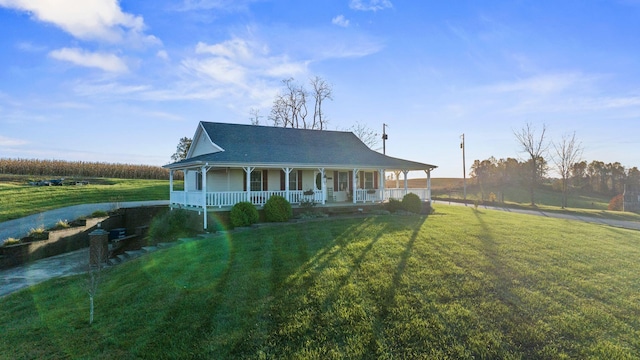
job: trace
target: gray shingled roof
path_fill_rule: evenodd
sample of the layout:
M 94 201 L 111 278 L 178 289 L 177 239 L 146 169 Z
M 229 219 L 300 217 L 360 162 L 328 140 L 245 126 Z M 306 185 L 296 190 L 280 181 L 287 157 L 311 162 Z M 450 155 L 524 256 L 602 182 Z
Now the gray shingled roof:
M 263 167 L 274 166 L 342 168 L 376 168 L 407 170 L 430 170 L 437 166 L 386 156 L 370 149 L 351 132 L 299 129 L 276 127 L 206 122 L 202 122 L 203 129 L 214 143 L 225 150 L 221 152 L 201 155 L 170 164 L 164 167 L 176 169 L 207 163 L 213 166 L 258 166 Z

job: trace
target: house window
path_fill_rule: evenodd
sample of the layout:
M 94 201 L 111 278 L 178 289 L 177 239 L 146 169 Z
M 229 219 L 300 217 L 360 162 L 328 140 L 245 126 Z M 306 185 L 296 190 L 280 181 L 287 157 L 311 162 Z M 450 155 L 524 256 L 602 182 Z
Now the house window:
M 251 172 L 250 181 L 250 191 L 262 191 L 262 171 L 253 171 Z
M 339 172 L 338 175 L 338 190 L 341 191 L 348 191 L 348 172 Z
M 297 190 L 298 188 L 298 172 L 296 171 L 291 171 L 289 175 L 289 190 Z
M 202 190 L 203 182 L 202 173 L 200 172 L 196 172 L 195 180 L 196 184 L 195 183 L 196 190 L 200 191 Z
M 364 188 L 367 189 L 373 189 L 374 187 L 374 179 L 373 172 L 365 172 L 364 175 Z

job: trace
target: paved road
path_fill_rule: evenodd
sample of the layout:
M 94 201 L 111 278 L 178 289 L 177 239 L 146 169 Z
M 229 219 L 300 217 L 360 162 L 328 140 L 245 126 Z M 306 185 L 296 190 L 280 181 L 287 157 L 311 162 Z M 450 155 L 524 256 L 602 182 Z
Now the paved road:
M 164 205 L 169 205 L 168 199 L 158 201 L 146 201 L 113 203 L 106 203 L 86 204 L 66 207 L 48 211 L 18 219 L 0 222 L 0 243 L 8 238 L 20 238 L 26 236 L 31 229 L 40 227 L 49 228 L 53 227 L 60 220 L 66 220 L 71 221 L 81 217 L 89 215 L 95 211 L 109 211 L 118 208 L 130 208 L 143 206 Z

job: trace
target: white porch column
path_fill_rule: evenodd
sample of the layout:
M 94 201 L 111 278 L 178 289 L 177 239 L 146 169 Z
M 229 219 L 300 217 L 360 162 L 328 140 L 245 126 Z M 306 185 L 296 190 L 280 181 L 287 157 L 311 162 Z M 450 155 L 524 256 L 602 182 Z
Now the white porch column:
M 188 183 L 187 179 L 188 171 L 186 168 L 183 172 L 184 174 L 184 184 L 183 188 L 184 196 L 183 195 L 184 201 L 183 200 L 185 208 L 187 205 L 187 197 L 188 193 L 187 189 L 188 187 Z
M 381 193 L 381 201 L 382 203 L 385 199 L 385 194 L 386 180 L 384 176 L 385 176 L 385 169 L 379 169 L 379 189 Z
M 407 174 L 408 176 L 408 170 L 402 170 L 404 177 L 404 184 L 405 196 L 408 192 L 408 179 Z
M 352 200 L 353 204 L 356 204 L 356 199 L 357 181 L 357 176 L 359 169 L 354 168 L 353 170 L 352 181 L 353 186 L 352 193 Z
M 282 170 L 284 171 L 285 175 L 285 192 L 287 201 L 291 202 L 290 197 L 289 180 L 290 182 L 290 173 L 292 170 L 292 168 L 283 168 Z M 301 181 L 301 179 L 298 179 L 298 181 Z
M 326 169 L 322 168 L 317 169 L 319 170 L 321 178 L 321 183 L 322 199 L 322 203 L 324 206 L 326 199 L 326 183 L 325 170 Z
M 430 171 L 432 170 L 428 169 L 430 170 L 425 170 L 425 171 L 427 175 L 427 199 L 430 203 L 431 201 L 431 178 Z
M 201 169 L 202 173 L 202 196 L 203 216 L 204 216 L 203 220 L 203 224 L 205 231 L 208 227 L 207 210 L 207 173 L 208 169 L 207 165 L 203 165 Z
M 248 167 L 243 167 L 243 169 L 246 173 L 246 201 L 251 202 L 250 193 L 251 192 L 250 187 L 250 180 L 251 172 L 256 168 L 254 167 L 250 167 L 246 166 Z

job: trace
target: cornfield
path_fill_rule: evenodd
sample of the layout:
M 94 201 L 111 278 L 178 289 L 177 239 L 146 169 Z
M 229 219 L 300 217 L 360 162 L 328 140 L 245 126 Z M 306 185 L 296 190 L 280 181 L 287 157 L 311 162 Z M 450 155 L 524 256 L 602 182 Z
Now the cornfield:
M 0 158 L 0 174 L 24 175 L 37 176 L 50 176 L 83 177 L 92 178 L 99 177 L 129 179 L 156 179 L 160 180 L 169 178 L 169 171 L 159 166 L 93 162 L 75 161 L 51 160 Z M 181 180 L 183 175 L 182 172 L 175 172 L 173 177 L 177 180 Z

